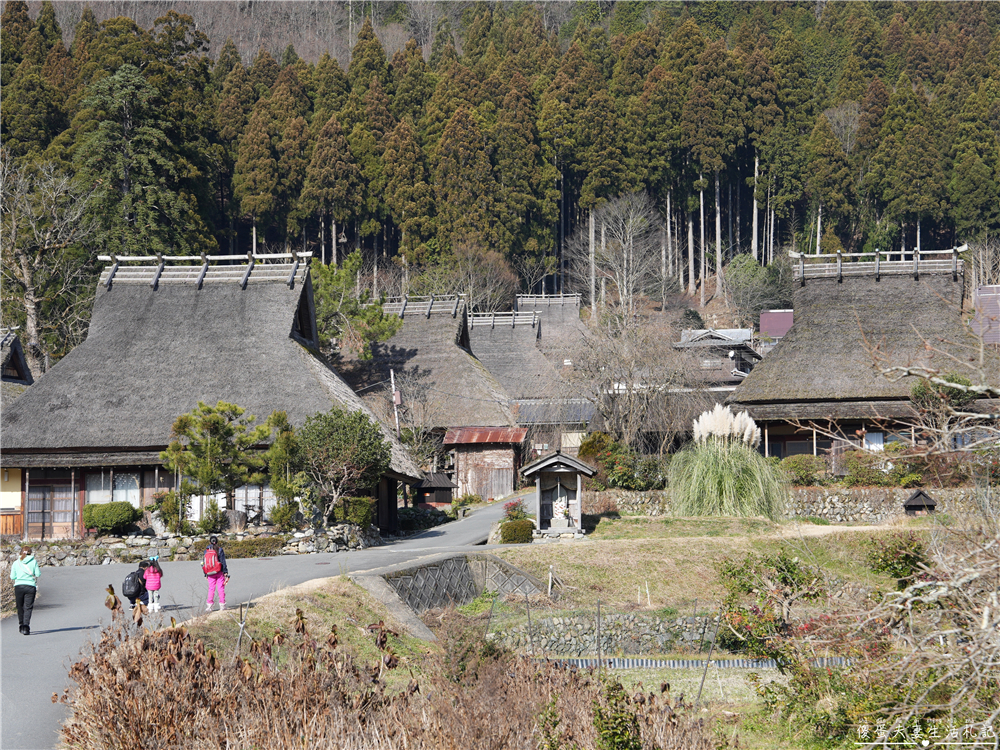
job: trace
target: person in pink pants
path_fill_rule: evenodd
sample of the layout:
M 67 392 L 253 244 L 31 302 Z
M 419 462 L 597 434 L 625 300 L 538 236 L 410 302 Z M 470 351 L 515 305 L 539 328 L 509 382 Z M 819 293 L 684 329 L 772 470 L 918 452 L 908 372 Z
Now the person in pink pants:
M 206 611 L 212 611 L 216 594 L 218 594 L 219 606 L 220 611 L 226 609 L 226 603 L 225 586 L 229 579 L 228 569 L 224 551 L 218 541 L 218 537 L 214 535 L 210 537 L 210 542 L 203 559 L 203 571 L 208 581 L 208 590 Z

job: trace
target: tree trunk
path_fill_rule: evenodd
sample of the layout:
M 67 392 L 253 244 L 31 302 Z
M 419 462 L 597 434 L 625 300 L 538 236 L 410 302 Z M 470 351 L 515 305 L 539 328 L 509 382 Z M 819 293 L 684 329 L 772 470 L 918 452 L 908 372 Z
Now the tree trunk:
M 661 226 L 661 276 L 660 280 L 661 286 L 661 310 L 665 309 L 666 301 L 667 264 L 667 251 L 666 228 Z
M 688 273 L 688 294 L 692 296 L 695 294 L 695 275 L 694 271 L 695 267 L 694 241 L 693 228 L 693 212 L 689 211 L 687 215 L 688 219 L 688 263 L 687 267 Z
M 716 267 L 715 271 L 716 279 L 716 289 L 715 296 L 718 297 L 722 292 L 723 258 L 721 240 L 722 240 L 721 217 L 720 176 L 718 169 L 715 174 L 715 222 L 716 244 L 715 252 L 716 260 Z
M 666 225 L 667 241 L 667 250 L 670 261 L 670 276 L 676 276 L 677 267 L 674 252 L 672 233 L 671 191 L 668 189 L 667 198 Z
M 759 261 L 758 232 L 758 220 L 759 208 L 756 195 L 759 167 L 759 157 L 755 150 L 754 173 L 752 227 L 752 253 L 755 261 Z
M 707 272 L 705 225 L 704 191 L 701 188 L 699 192 L 700 204 L 700 289 L 700 307 L 704 309 L 706 302 L 706 296 L 705 291 Z M 703 176 L 699 173 L 699 182 L 703 182 Z
M 592 207 L 589 212 L 589 282 L 591 313 L 592 319 L 596 319 L 596 311 L 597 307 L 596 300 L 596 277 L 595 244 L 595 230 L 594 211 Z
M 821 254 L 821 242 L 822 234 L 821 230 L 822 212 L 822 203 L 819 204 L 817 219 L 817 228 L 816 249 L 815 251 L 817 255 Z
M 252 251 L 255 256 L 257 252 L 257 237 L 256 218 L 254 215 L 252 218 Z
M 921 225 L 919 215 L 916 220 L 916 251 L 918 259 L 921 248 Z M 905 260 L 905 258 L 901 258 L 901 260 Z

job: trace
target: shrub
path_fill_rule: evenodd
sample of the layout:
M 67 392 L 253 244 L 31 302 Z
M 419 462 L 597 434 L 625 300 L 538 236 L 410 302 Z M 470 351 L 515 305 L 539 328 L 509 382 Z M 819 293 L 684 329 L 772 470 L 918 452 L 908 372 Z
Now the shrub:
M 99 504 L 89 504 L 84 506 L 83 513 L 83 523 L 86 528 L 94 528 L 100 533 L 114 533 L 124 531 L 141 517 L 142 512 L 128 502 L 122 501 Z
M 451 505 L 450 514 L 453 518 L 457 516 L 460 509 L 474 504 L 481 503 L 482 499 L 479 495 L 473 494 L 466 494 L 458 498 L 453 499 Z
M 240 540 L 219 540 L 227 559 L 245 559 L 280 555 L 287 541 L 287 537 L 280 536 L 272 537 L 257 537 Z M 200 540 L 191 546 L 191 556 L 199 558 L 203 556 L 208 544 L 208 540 Z
M 822 457 L 805 454 L 801 454 L 787 457 L 781 460 L 781 467 L 789 477 L 792 484 L 796 486 L 812 486 L 816 484 L 817 475 L 825 469 L 826 463 Z
M 869 568 L 874 572 L 887 575 L 897 579 L 901 588 L 906 579 L 919 572 L 922 566 L 927 566 L 929 561 L 924 544 L 914 532 L 901 532 L 890 535 L 876 537 L 869 540 L 866 558 Z
M 528 514 L 527 509 L 522 499 L 518 499 L 505 503 L 504 508 L 504 519 L 507 521 L 514 521 L 528 518 Z
M 268 516 L 270 521 L 281 531 L 291 531 L 297 528 L 299 524 L 299 506 L 297 501 L 283 501 L 275 505 L 270 511 Z
M 519 544 L 530 543 L 532 540 L 532 533 L 534 529 L 534 522 L 530 519 L 521 519 L 513 521 L 509 521 L 502 524 L 500 528 L 502 544 Z
M 228 528 L 229 522 L 228 518 L 225 512 L 219 508 L 217 501 L 213 498 L 209 502 L 198 524 L 198 529 L 205 534 L 216 534 L 221 532 Z
M 883 470 L 884 458 L 868 451 L 856 450 L 858 451 L 847 451 L 842 455 L 847 471 L 843 482 L 849 487 L 870 486 L 882 487 L 892 485 L 892 481 L 887 472 Z
M 673 513 L 678 516 L 763 516 L 775 520 L 782 514 L 787 493 L 787 480 L 780 467 L 769 461 L 750 445 L 737 441 L 708 440 L 700 443 L 692 443 L 673 457 L 669 472 Z
M 339 505 L 332 510 L 330 517 L 331 522 L 348 523 L 354 524 L 366 530 L 377 522 L 377 501 L 370 497 L 362 497 L 342 497 Z
M 194 532 L 194 527 L 187 518 L 189 496 L 172 491 L 154 493 L 154 504 L 150 511 L 155 513 L 170 531 L 181 534 L 189 534 Z M 183 507 L 179 509 L 178 502 L 178 497 L 182 499 Z

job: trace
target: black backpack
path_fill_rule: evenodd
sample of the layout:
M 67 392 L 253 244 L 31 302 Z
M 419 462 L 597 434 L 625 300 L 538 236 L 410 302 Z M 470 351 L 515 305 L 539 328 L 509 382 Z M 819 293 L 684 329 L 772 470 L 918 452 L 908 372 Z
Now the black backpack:
M 137 571 L 133 571 L 125 578 L 122 587 L 122 591 L 125 596 L 129 598 L 134 598 L 138 596 L 143 592 L 144 586 L 141 574 Z

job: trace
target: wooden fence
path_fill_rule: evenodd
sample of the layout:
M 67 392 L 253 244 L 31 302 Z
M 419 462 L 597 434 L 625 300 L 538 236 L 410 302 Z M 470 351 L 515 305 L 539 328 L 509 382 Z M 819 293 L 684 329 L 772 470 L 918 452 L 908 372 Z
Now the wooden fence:
M 23 536 L 22 516 L 19 511 L 15 513 L 4 513 L 0 514 L 0 535 L 7 536 Z

